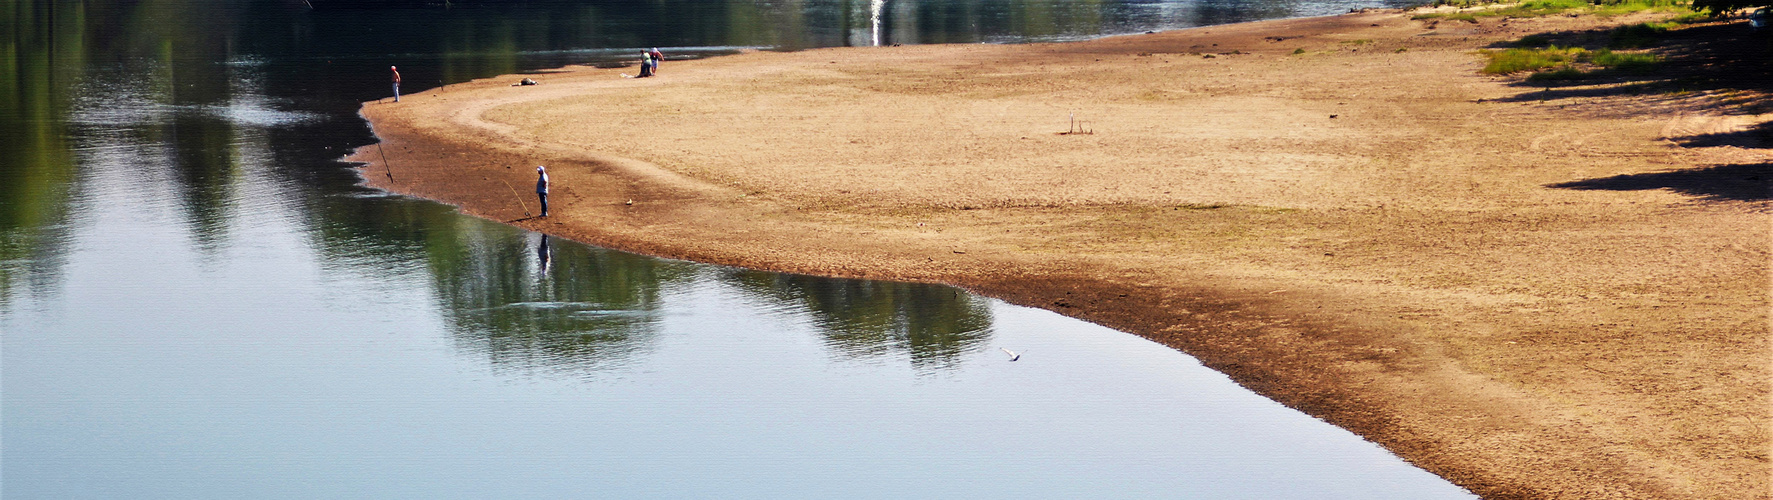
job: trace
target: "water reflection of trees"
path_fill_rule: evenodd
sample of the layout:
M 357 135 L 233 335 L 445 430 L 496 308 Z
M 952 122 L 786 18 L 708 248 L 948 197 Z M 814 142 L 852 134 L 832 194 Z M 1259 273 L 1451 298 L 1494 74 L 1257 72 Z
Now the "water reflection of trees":
M 957 366 L 965 354 L 984 348 L 991 335 L 992 316 L 987 300 L 955 288 L 928 284 L 837 279 L 739 270 L 725 274 L 725 279 L 750 296 L 770 302 L 785 310 L 806 311 L 830 348 L 844 356 L 855 358 L 907 357 L 913 367 L 920 370 L 943 369 Z
M 452 322 L 485 338 L 463 337 L 492 356 L 557 360 L 623 340 L 581 335 L 635 319 L 572 307 L 508 306 L 517 303 L 581 303 L 616 311 L 649 308 L 665 268 L 617 254 L 558 255 L 542 280 L 496 264 L 495 255 L 518 256 L 513 242 L 458 228 L 454 211 L 418 204 L 346 197 L 357 178 L 335 161 L 347 148 L 373 141 L 355 115 L 358 102 L 386 95 L 386 65 L 400 64 L 411 92 L 439 83 L 616 57 L 633 47 L 754 46 L 800 47 L 863 44 L 871 41 L 870 0 L 707 0 L 498 2 L 474 8 L 310 11 L 298 1 L 132 0 L 0 0 L 0 5 L 0 176 L 0 306 L 17 293 L 43 294 L 58 283 L 71 217 L 80 210 L 82 181 L 115 168 L 172 195 L 197 248 L 209 252 L 226 247 L 231 220 L 242 215 L 238 197 L 268 195 L 241 187 L 245 178 L 270 178 L 310 230 L 329 264 L 388 272 L 416 261 L 433 277 Z M 1204 3 L 1127 0 L 884 0 L 883 41 L 909 43 L 998 41 L 1077 36 L 1311 13 L 1312 0 L 1214 0 Z M 921 366 L 938 366 L 981 339 L 990 320 L 981 305 L 948 289 L 917 285 L 828 282 L 755 276 L 743 279 L 766 296 L 812 306 L 834 349 L 861 356 L 903 351 Z M 254 109 L 293 109 L 320 117 L 302 126 L 273 126 L 216 115 L 215 109 L 240 107 L 242 99 L 257 99 Z M 603 290 L 583 283 L 615 280 L 642 291 Z M 97 126 L 73 115 L 94 110 L 105 112 Z M 561 244 L 556 253 L 583 252 Z
M 698 279 L 698 266 L 589 247 L 460 216 L 449 207 L 423 202 L 336 196 L 316 199 L 310 207 L 315 248 L 331 266 L 373 277 L 403 275 L 428 280 L 455 344 L 465 353 L 484 358 L 496 368 L 529 373 L 580 374 L 628 365 L 656 344 L 664 289 Z M 731 269 L 720 276 L 750 297 L 764 300 L 779 310 L 805 312 L 827 345 L 841 355 L 854 358 L 906 357 L 919 371 L 955 367 L 964 355 L 982 348 L 990 338 L 992 319 L 986 300 L 947 286 L 831 279 Z
M 458 246 L 433 249 L 429 256 L 439 301 L 459 347 L 484 356 L 496 367 L 527 371 L 578 372 L 626 365 L 651 347 L 657 335 L 662 286 L 691 274 L 688 265 L 554 241 L 543 256 L 540 245 L 548 239 L 539 235 L 517 236 L 511 231 L 472 231 L 463 234 Z
M 0 52 L 8 56 L 0 62 L 0 137 L 7 153 L 0 155 L 0 263 L 0 302 L 14 294 L 21 277 L 40 293 L 52 288 L 66 253 L 66 219 L 75 209 L 76 190 L 95 174 L 86 164 L 122 158 L 170 161 L 108 162 L 105 168 L 137 170 L 129 174 L 144 181 L 157 177 L 147 170 L 167 166 L 177 180 L 194 234 L 202 246 L 212 246 L 226 221 L 222 214 L 234 168 L 234 129 L 223 121 L 176 112 L 182 107 L 228 98 L 230 81 L 216 62 L 225 58 L 231 11 L 221 6 L 189 2 L 68 2 L 44 0 L 21 0 L 0 4 Z M 94 126 L 75 117 L 84 108 L 122 108 L 101 110 L 110 121 Z M 164 146 L 168 156 L 156 159 L 142 153 Z
M 482 357 L 496 369 L 528 373 L 577 375 L 627 365 L 655 344 L 663 290 L 672 283 L 692 278 L 694 266 L 591 247 L 462 216 L 447 206 L 412 200 L 333 196 L 313 200 L 313 245 L 334 269 L 382 279 L 391 274 L 427 280 L 455 346 L 470 356 Z
M 7 56 L 0 60 L 0 152 L 0 215 L 0 306 L 8 305 L 21 290 L 42 296 L 54 292 L 66 254 L 70 200 L 77 174 L 67 140 L 66 114 L 73 100 L 69 88 L 85 66 L 78 4 L 7 1 L 0 4 L 0 54 Z

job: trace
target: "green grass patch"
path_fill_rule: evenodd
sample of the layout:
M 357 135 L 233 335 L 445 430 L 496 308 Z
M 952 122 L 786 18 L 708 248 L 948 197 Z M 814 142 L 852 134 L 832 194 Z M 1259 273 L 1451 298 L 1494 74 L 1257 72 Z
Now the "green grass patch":
M 1491 9 L 1495 16 L 1499 16 L 1515 18 L 1524 18 L 1539 17 L 1560 14 L 1575 10 L 1587 10 L 1591 5 L 1587 0 L 1527 0 L 1511 6 L 1498 9 Z
M 1525 71 L 1534 71 L 1550 68 L 1566 66 L 1576 61 L 1577 56 L 1587 51 L 1579 48 L 1562 48 L 1552 46 L 1545 48 L 1519 48 L 1488 52 L 1489 62 L 1481 71 L 1487 74 L 1510 74 Z
M 1354 40 L 1348 40 L 1339 43 L 1350 45 L 1365 45 L 1373 43 L 1373 40 L 1369 39 L 1358 39 Z
M 1595 71 L 1583 71 L 1588 68 L 1632 74 L 1643 74 L 1653 71 L 1660 62 L 1660 57 L 1654 54 L 1615 52 L 1609 49 L 1591 51 L 1580 48 L 1562 48 L 1554 45 L 1543 48 L 1515 48 L 1485 53 L 1491 59 L 1482 71 L 1488 74 L 1509 74 L 1527 71 L 1539 72 L 1528 78 L 1534 80 L 1560 80 L 1591 76 Z
M 1455 0 L 1451 1 L 1437 1 L 1434 6 L 1453 6 L 1462 10 L 1450 13 L 1425 13 L 1412 16 L 1414 20 L 1461 20 L 1475 23 L 1480 18 L 1495 17 L 1518 18 L 1528 18 L 1575 13 L 1588 13 L 1600 16 L 1613 16 L 1645 11 L 1682 12 L 1678 19 L 1689 20 L 1696 19 L 1699 13 L 1691 9 L 1691 0 L 1528 0 L 1516 2 L 1494 2 L 1475 0 Z
M 1596 2 L 1592 12 L 1599 16 L 1613 16 L 1645 11 L 1656 11 L 1693 13 L 1691 0 L 1621 0 L 1617 1 L 1606 1 Z
M 1626 73 L 1641 74 L 1653 71 L 1660 62 L 1660 57 L 1654 54 L 1642 53 L 1620 53 L 1605 49 L 1601 49 L 1590 54 L 1585 59 L 1594 65 Z

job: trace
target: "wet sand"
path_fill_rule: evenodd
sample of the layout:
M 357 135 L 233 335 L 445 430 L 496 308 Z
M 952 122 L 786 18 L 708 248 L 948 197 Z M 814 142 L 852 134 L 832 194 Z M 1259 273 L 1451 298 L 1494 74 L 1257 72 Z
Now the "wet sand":
M 1773 155 L 1740 131 L 1773 118 L 1758 100 L 1714 93 L 1555 92 L 1480 73 L 1478 49 L 1530 33 L 1595 29 L 1640 19 L 1552 18 L 1431 24 L 1391 10 L 1330 17 L 1251 23 L 1060 44 L 915 46 L 748 53 L 696 61 L 667 61 L 656 79 L 622 79 L 623 69 L 572 67 L 533 77 L 542 85 L 512 87 L 522 76 L 499 77 L 364 105 L 363 114 L 384 142 L 354 154 L 369 185 L 457 205 L 466 213 L 598 245 L 654 255 L 785 272 L 945 283 L 1135 333 L 1187 352 L 1257 392 L 1357 433 L 1487 498 L 1769 498 L 1769 263 L 1773 218 L 1765 174 Z M 534 165 L 547 164 L 554 183 L 551 218 L 532 218 Z

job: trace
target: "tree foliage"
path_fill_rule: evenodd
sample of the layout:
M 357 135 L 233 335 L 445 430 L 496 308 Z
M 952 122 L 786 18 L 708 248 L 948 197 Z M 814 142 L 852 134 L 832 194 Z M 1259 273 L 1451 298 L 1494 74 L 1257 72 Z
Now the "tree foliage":
M 1715 13 L 1725 13 L 1739 9 L 1759 7 L 1773 7 L 1773 0 L 1694 0 L 1693 5 L 1693 10 L 1709 10 Z

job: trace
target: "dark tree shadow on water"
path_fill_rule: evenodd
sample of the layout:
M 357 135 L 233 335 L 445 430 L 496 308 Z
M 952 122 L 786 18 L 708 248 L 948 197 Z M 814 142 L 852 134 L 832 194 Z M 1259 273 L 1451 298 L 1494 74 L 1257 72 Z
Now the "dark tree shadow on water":
M 1561 189 L 1629 191 L 1666 189 L 1679 193 L 1713 201 L 1743 201 L 1756 202 L 1773 200 L 1773 163 L 1725 165 L 1696 169 L 1616 176 L 1553 184 L 1546 186 Z

